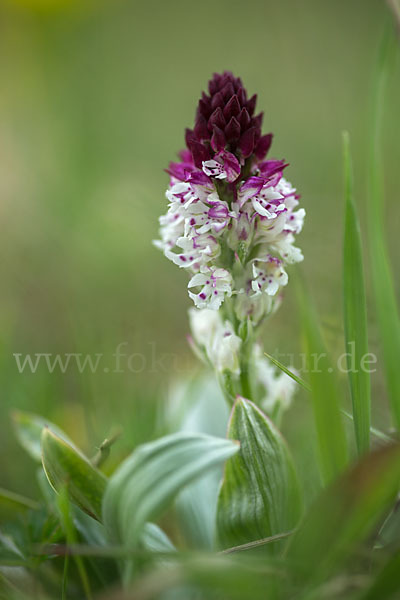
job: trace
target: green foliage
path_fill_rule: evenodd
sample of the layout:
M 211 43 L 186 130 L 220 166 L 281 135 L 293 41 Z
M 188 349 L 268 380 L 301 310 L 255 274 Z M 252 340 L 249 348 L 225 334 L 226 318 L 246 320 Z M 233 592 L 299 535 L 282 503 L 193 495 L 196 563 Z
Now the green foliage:
M 320 582 L 329 577 L 341 566 L 349 561 L 349 556 L 359 549 L 359 545 L 372 533 L 393 503 L 399 488 L 400 474 L 400 444 L 391 444 L 362 458 L 359 462 L 323 491 L 311 507 L 301 527 L 294 537 L 289 549 L 288 557 L 293 563 L 295 571 L 301 579 Z M 314 568 L 318 563 L 318 569 Z
M 39 505 L 34 501 L 19 494 L 0 488 L 0 518 L 4 517 L 4 516 L 8 517 L 14 513 L 23 512 L 30 509 L 36 509 Z
M 223 481 L 219 495 L 217 517 L 219 539 L 223 548 L 240 545 L 249 542 L 289 532 L 296 526 L 301 514 L 301 497 L 293 463 L 286 443 L 274 425 L 254 404 L 238 397 L 233 408 L 228 429 L 228 438 L 238 440 L 240 444 L 240 451 L 226 462 Z M 279 544 L 273 544 L 267 547 L 275 551 Z
M 360 600 L 395 600 L 398 596 L 400 585 L 399 579 L 400 565 L 400 553 L 398 549 L 389 558 L 383 568 L 379 573 L 368 589 L 360 596 Z
M 400 322 L 393 279 L 387 249 L 387 241 L 383 221 L 384 199 L 384 190 L 383 186 L 384 176 L 383 159 L 381 145 L 384 109 L 384 94 L 390 61 L 396 50 L 397 42 L 392 31 L 392 26 L 388 23 L 381 45 L 374 78 L 374 83 L 372 96 L 369 157 L 367 197 L 368 201 L 367 207 L 370 259 L 373 289 L 375 298 L 380 338 L 383 354 L 388 394 L 390 399 L 393 418 L 396 428 L 400 429 L 400 370 L 398 364 L 398 358 L 400 354 Z
M 73 520 L 73 516 L 69 499 L 72 494 L 70 493 L 68 489 L 70 485 L 65 482 L 59 489 L 59 494 L 57 498 L 57 506 L 59 510 L 61 525 L 65 533 L 67 546 L 77 543 L 77 536 Z M 86 599 L 90 600 L 92 597 L 88 575 L 83 560 L 79 555 L 75 555 L 74 557 L 85 594 Z M 63 583 L 62 600 L 67 599 L 67 584 L 68 578 L 69 556 L 67 551 L 64 561 L 64 570 Z M 71 477 L 76 474 L 75 473 L 71 473 Z
M 101 507 L 107 480 L 105 476 L 91 464 L 87 458 L 46 427 L 42 433 L 42 453 L 43 467 L 49 482 L 54 489 L 58 492 L 66 486 L 71 501 L 94 518 L 100 520 L 101 516 Z
M 227 440 L 201 434 L 178 433 L 164 437 L 156 441 L 139 447 L 124 461 L 110 479 L 103 501 L 103 519 L 111 540 L 120 543 L 129 548 L 137 547 L 146 522 L 159 517 L 179 491 L 186 485 L 202 475 L 214 466 L 218 465 L 238 451 L 238 444 Z M 130 580 L 132 573 L 132 563 L 128 561 L 125 570 L 125 579 Z
M 303 287 L 300 291 L 300 303 L 304 342 L 307 359 L 307 365 L 311 387 L 311 394 L 318 445 L 320 469 L 322 478 L 325 483 L 329 482 L 342 472 L 347 462 L 348 455 L 346 438 L 342 420 L 340 405 L 341 400 L 336 380 L 319 328 L 314 308 Z
M 14 260 L 2 262 L 3 301 L 0 317 L 6 350 L 0 357 L 6 377 L 2 392 L 5 406 L 32 406 L 62 423 L 77 425 L 76 439 L 89 439 L 89 460 L 59 428 L 44 417 L 16 410 L 12 420 L 18 441 L 37 464 L 21 465 L 4 426 L 3 484 L 22 493 L 0 489 L 0 599 L 9 600 L 79 600 L 96 597 L 112 600 L 288 600 L 396 600 L 400 594 L 399 522 L 400 448 L 394 441 L 400 427 L 400 328 L 395 286 L 388 254 L 389 240 L 383 221 L 384 201 L 383 179 L 396 178 L 397 156 L 382 155 L 384 88 L 397 41 L 387 30 L 375 73 L 371 118 L 367 197 L 369 262 L 363 261 L 358 213 L 353 195 L 350 150 L 345 142 L 346 197 L 343 265 L 345 342 L 355 342 L 356 363 L 368 352 L 363 262 L 370 273 L 387 387 L 396 431 L 384 432 L 371 427 L 369 378 L 367 373 L 348 373 L 353 409 L 349 415 L 320 331 L 320 319 L 308 297 L 302 292 L 300 317 L 308 358 L 309 382 L 268 357 L 310 394 L 319 454 L 315 460 L 307 406 L 301 397 L 284 423 L 283 436 L 252 402 L 236 398 L 232 384 L 226 396 L 233 409 L 226 441 L 227 408 L 207 377 L 181 391 L 180 419 L 166 415 L 179 403 L 176 389 L 166 403 L 165 382 L 172 363 L 147 364 L 151 377 L 128 372 L 126 354 L 114 379 L 113 364 L 95 373 L 15 371 L 11 353 L 28 348 L 69 348 L 93 352 L 113 349 L 136 313 L 137 340 L 158 339 L 157 355 L 174 350 L 171 331 L 183 330 L 182 311 L 168 272 L 148 263 L 148 244 L 160 206 L 153 202 L 163 184 L 161 169 L 171 151 L 171 138 L 150 134 L 165 127 L 165 114 L 182 113 L 166 95 L 164 109 L 160 111 L 160 89 L 167 90 L 171 78 L 168 69 L 149 79 L 146 63 L 132 64 L 127 39 L 141 47 L 150 33 L 144 28 L 132 35 L 129 2 L 110 17 L 82 20 L 76 15 L 64 23 L 23 17 L 26 36 L 17 32 L 22 9 L 2 19 L 0 42 L 13 62 L 3 71 L 5 96 L 1 106 L 18 126 L 3 129 L 11 168 L 3 170 L 5 226 L 1 236 Z M 334 164 L 333 140 L 342 119 L 359 118 L 359 102 L 347 105 L 337 124 L 323 118 L 327 129 L 314 133 L 308 124 L 318 113 L 320 86 L 304 86 L 300 92 L 309 95 L 305 125 L 287 109 L 274 116 L 289 130 L 299 174 L 307 179 L 309 224 L 308 241 L 328 218 L 337 237 L 340 199 Z M 181 40 L 206 26 L 217 31 L 222 44 L 233 43 L 243 64 L 243 44 L 237 45 L 232 27 L 220 28 L 229 7 L 212 5 L 220 18 L 209 20 L 207 9 L 175 38 L 170 33 L 178 15 L 173 3 L 153 26 L 154 34 L 181 54 Z M 313 286 L 312 295 L 330 293 L 338 287 L 337 252 L 316 236 L 306 254 L 307 269 L 322 269 L 326 275 Z M 272 25 L 265 38 L 265 18 L 240 29 L 253 53 L 256 44 L 278 46 L 281 29 Z M 109 480 L 97 469 L 108 456 L 113 436 L 95 450 L 95 446 L 114 425 L 123 425 L 121 450 L 108 461 Z M 281 322 L 271 321 L 270 348 L 293 328 L 289 310 Z M 318 22 L 319 3 L 312 1 L 313 9 L 296 15 L 314 31 L 330 32 Z M 134 107 L 125 101 L 130 89 L 120 57 L 127 56 L 126 68 L 135 69 Z M 343 415 L 353 422 L 359 457 L 354 455 L 342 422 Z M 215 46 L 202 46 L 202 65 L 215 67 Z M 379 372 L 374 382 L 376 408 L 383 420 Z M 302 519 L 302 501 L 291 455 L 298 463 L 306 508 Z M 323 67 L 312 44 L 306 70 Z M 284 80 L 298 74 L 298 61 L 286 61 Z M 198 70 L 189 68 L 187 86 L 198 89 Z M 268 22 L 282 23 L 279 5 L 268 13 Z M 393 123 L 384 142 L 398 149 Z M 318 460 L 325 489 L 320 493 L 314 463 Z M 88 84 L 86 61 L 100 70 Z M 21 76 L 25 62 L 31 93 L 26 94 Z M 343 61 L 337 60 L 341 83 L 355 80 L 343 73 Z M 330 341 L 331 355 L 342 345 L 340 334 Z M 242 383 L 251 394 L 253 386 L 250 368 Z M 267 76 L 262 92 L 275 102 Z M 376 10 L 366 6 L 363 15 L 370 24 Z M 163 291 L 149 296 L 149 278 Z M 375 311 L 368 310 L 373 341 Z M 337 46 L 337 50 L 346 59 L 349 45 Z M 42 53 L 43 64 L 38 70 L 33 57 Z M 325 151 L 323 167 L 305 170 L 318 162 Z M 28 173 L 29 177 L 8 177 L 8 172 Z M 216 500 L 220 552 L 216 546 Z M 244 341 L 249 337 L 244 323 L 239 331 Z M 140 11 L 151 10 L 143 4 L 134 19 L 140 25 Z M 14 52 L 21 38 L 26 53 Z M 134 154 L 125 173 L 126 152 Z M 182 432 L 153 440 L 155 436 L 178 430 Z M 356 80 L 360 102 L 366 93 Z M 311 136 L 304 156 L 304 133 Z M 55 149 L 49 170 L 49 144 Z M 149 130 L 147 117 L 159 122 Z M 354 148 L 364 142 L 353 135 Z M 114 118 L 103 118 L 110 106 Z M 312 192 L 324 188 L 323 199 Z M 141 82 L 147 91 L 140 99 Z M 339 307 L 339 292 L 332 300 Z M 338 10 L 333 2 L 325 10 Z
M 345 336 L 349 380 L 352 400 L 354 424 L 357 446 L 359 454 L 368 451 L 370 443 L 371 402 L 370 375 L 364 364 L 364 359 L 368 353 L 367 318 L 360 226 L 353 194 L 353 179 L 349 135 L 344 133 L 343 141 L 345 192 L 345 220 L 343 257 L 344 301 L 344 314 Z
M 29 412 L 16 410 L 12 412 L 12 421 L 17 438 L 20 444 L 36 462 L 41 463 L 42 459 L 42 455 L 41 438 L 43 429 L 47 427 L 59 437 L 73 447 L 75 447 L 73 443 L 59 427 L 40 416 Z

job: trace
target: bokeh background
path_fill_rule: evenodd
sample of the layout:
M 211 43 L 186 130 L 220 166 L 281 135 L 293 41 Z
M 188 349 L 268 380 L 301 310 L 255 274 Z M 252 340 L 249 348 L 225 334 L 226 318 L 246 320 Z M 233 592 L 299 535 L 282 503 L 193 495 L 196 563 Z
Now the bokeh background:
M 171 381 L 199 368 L 186 343 L 188 299 L 185 274 L 172 265 L 150 243 L 157 236 L 158 216 L 165 211 L 166 166 L 183 144 L 184 127 L 191 126 L 198 97 L 213 72 L 228 69 L 241 76 L 250 93 L 259 92 L 259 110 L 265 110 L 264 130 L 276 133 L 271 155 L 291 162 L 287 175 L 300 191 L 308 220 L 299 241 L 306 258 L 301 269 L 320 313 L 326 339 L 333 356 L 343 353 L 341 266 L 343 206 L 341 131 L 350 130 L 354 155 L 357 199 L 364 224 L 371 78 L 386 11 L 383 0 L 249 0 L 205 0 L 201 2 L 115 0 L 103 1 L 10 0 L 0 3 L 0 333 L 1 339 L 0 486 L 35 493 L 31 464 L 15 442 L 8 415 L 13 408 L 32 410 L 54 421 L 90 453 L 115 426 L 122 426 L 119 453 L 165 430 L 159 410 L 168 399 Z M 400 222 L 399 184 L 400 90 L 398 65 L 394 65 L 389 80 L 384 141 L 386 176 L 386 219 L 388 244 L 395 274 L 400 268 L 398 237 Z M 301 344 L 294 286 L 289 284 L 283 306 L 266 326 L 264 340 L 268 352 L 299 353 Z M 96 373 L 69 368 L 63 375 L 57 367 L 52 374 L 42 365 L 34 372 L 19 373 L 13 354 L 60 353 L 105 354 Z M 284 432 L 293 446 L 309 449 L 295 454 L 303 474 L 307 474 L 312 428 L 307 398 L 300 393 L 291 414 L 285 419 Z M 380 362 L 373 377 L 375 424 L 387 426 L 387 408 Z M 123 366 L 123 373 L 113 373 L 115 347 L 126 341 L 122 351 L 135 356 L 131 364 L 136 373 Z M 379 354 L 374 305 L 370 295 L 370 350 Z

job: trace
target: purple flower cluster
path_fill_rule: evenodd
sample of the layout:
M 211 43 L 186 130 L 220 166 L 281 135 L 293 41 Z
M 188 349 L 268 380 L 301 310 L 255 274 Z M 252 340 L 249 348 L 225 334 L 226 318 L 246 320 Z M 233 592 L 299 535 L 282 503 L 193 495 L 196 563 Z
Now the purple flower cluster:
M 261 160 L 266 156 L 272 141 L 272 134 L 261 136 L 261 130 L 263 114 L 254 115 L 257 97 L 255 94 L 249 100 L 240 78 L 235 78 L 231 72 L 225 72 L 221 75 L 215 73 L 208 86 L 209 94 L 203 93 L 197 108 L 194 130 L 186 129 L 186 144 L 192 155 L 194 164 L 197 168 L 202 168 L 202 163 L 211 159 L 217 154 L 226 150 L 237 158 L 241 164 L 252 155 Z
M 203 94 L 197 111 L 195 127 L 186 134 L 187 148 L 180 153 L 180 161 L 169 165 L 170 185 L 166 193 L 169 203 L 168 212 L 160 218 L 160 240 L 154 243 L 177 265 L 188 270 L 192 276 L 188 284 L 189 294 L 198 308 L 218 309 L 226 297 L 232 297 L 234 309 L 239 320 L 249 317 L 257 323 L 276 307 L 282 287 L 287 284 L 286 264 L 297 262 L 303 259 L 300 249 L 294 246 L 295 235 L 301 231 L 305 214 L 302 208 L 295 210 L 300 200 L 295 188 L 282 176 L 287 165 L 284 160 L 264 159 L 272 140 L 272 134 L 261 136 L 262 114 L 254 116 L 256 96 L 249 99 L 240 79 L 226 72 L 221 75 L 215 75 L 209 84 L 209 95 Z

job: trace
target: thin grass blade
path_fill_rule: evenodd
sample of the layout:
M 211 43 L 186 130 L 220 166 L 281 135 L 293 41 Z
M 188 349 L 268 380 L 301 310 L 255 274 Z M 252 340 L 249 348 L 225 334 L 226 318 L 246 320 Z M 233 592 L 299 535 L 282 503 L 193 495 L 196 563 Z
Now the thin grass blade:
M 347 448 L 347 441 L 341 415 L 340 400 L 336 379 L 320 332 L 313 305 L 303 286 L 299 286 L 299 295 L 304 342 L 307 359 L 307 367 L 311 389 L 311 394 L 318 445 L 318 449 L 321 477 L 325 484 L 335 478 L 346 466 L 348 453 Z
M 396 48 L 392 25 L 388 24 L 384 34 L 375 73 L 372 98 L 372 104 L 369 165 L 368 200 L 367 207 L 371 273 L 377 312 L 377 317 L 383 354 L 387 388 L 394 422 L 397 428 L 400 429 L 400 371 L 399 367 L 400 347 L 400 321 L 391 269 L 387 249 L 383 220 L 384 193 L 383 180 L 384 176 L 381 137 L 383 123 L 384 95 L 389 65 Z
M 353 178 L 349 136 L 346 131 L 343 135 L 343 151 L 345 190 L 345 223 L 343 257 L 344 326 L 348 376 L 352 402 L 355 434 L 358 453 L 361 454 L 368 451 L 370 444 L 371 405 L 370 374 L 363 361 L 368 355 L 367 312 L 360 227 L 353 194 Z

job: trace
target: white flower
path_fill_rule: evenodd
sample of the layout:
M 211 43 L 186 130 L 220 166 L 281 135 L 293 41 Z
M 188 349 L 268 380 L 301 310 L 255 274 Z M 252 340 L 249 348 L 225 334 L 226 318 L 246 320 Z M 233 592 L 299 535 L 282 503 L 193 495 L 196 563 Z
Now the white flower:
M 291 264 L 303 261 L 304 256 L 299 248 L 294 246 L 294 237 L 292 233 L 286 233 L 279 237 L 272 243 L 270 245 L 271 250 L 278 253 L 287 264 Z
M 266 294 L 252 294 L 242 290 L 236 295 L 235 306 L 235 314 L 240 321 L 251 318 L 254 323 L 258 323 L 263 318 L 271 315 L 279 308 L 282 299 L 280 295 L 270 296 Z
M 220 235 L 228 225 L 232 217 L 237 217 L 236 213 L 230 210 L 227 202 L 220 200 L 216 191 L 208 195 L 204 202 L 197 201 L 189 205 L 185 212 L 185 236 L 191 237 L 211 232 L 215 235 Z
M 218 311 L 207 309 L 199 309 L 193 308 L 189 310 L 189 319 L 194 342 L 203 351 L 210 362 L 219 373 L 228 370 L 235 374 L 239 374 L 239 352 L 241 344 L 241 339 L 235 334 L 231 323 L 227 321 L 223 324 Z
M 198 308 L 209 308 L 213 310 L 218 310 L 224 300 L 226 295 L 231 297 L 232 291 L 231 285 L 232 283 L 232 276 L 228 271 L 222 268 L 210 267 L 201 266 L 199 273 L 194 275 L 188 284 L 188 288 L 201 288 L 198 293 L 189 292 L 190 297 Z
M 264 391 L 264 395 L 260 403 L 263 409 L 269 414 L 273 414 L 278 406 L 284 412 L 291 406 L 293 398 L 297 388 L 296 382 L 285 373 L 275 368 L 268 359 L 263 357 L 261 348 L 257 345 L 254 351 L 254 358 L 256 367 L 257 379 Z M 290 369 L 294 372 L 294 369 Z
M 221 319 L 218 311 L 207 309 L 190 308 L 188 312 L 190 326 L 194 341 L 198 346 L 206 348 L 210 346 L 210 340 L 214 338 L 217 330 L 221 325 Z
M 239 352 L 242 341 L 234 332 L 232 324 L 228 321 L 226 321 L 223 326 L 218 329 L 207 352 L 211 363 L 215 366 L 216 370 L 221 373 L 226 370 L 228 370 L 235 374 L 240 374 L 239 359 Z
M 202 170 L 207 176 L 222 180 L 226 179 L 229 183 L 235 181 L 241 172 L 241 168 L 238 160 L 235 155 L 225 150 L 221 150 L 215 155 L 215 159 L 203 161 L 202 166 Z
M 269 219 L 275 219 L 283 212 L 287 210 L 285 205 L 282 201 L 283 197 L 280 193 L 269 187 L 261 191 L 259 195 L 252 198 L 252 204 L 256 212 L 260 215 Z
M 295 212 L 291 212 L 288 216 L 286 220 L 285 229 L 286 231 L 290 231 L 296 234 L 300 233 L 302 229 L 306 212 L 303 207 Z
M 153 243 L 163 251 L 166 257 L 180 267 L 187 269 L 193 276 L 188 285 L 190 297 L 197 308 L 218 310 L 225 298 L 234 294 L 233 309 L 240 320 L 249 317 L 257 323 L 270 314 L 279 306 L 281 297 L 280 292 L 289 280 L 284 265 L 303 261 L 301 250 L 294 245 L 296 236 L 302 229 L 305 213 L 303 208 L 297 209 L 299 198 L 295 188 L 281 174 L 286 165 L 283 161 L 272 159 L 256 164 L 249 175 L 240 180 L 241 166 L 236 156 L 226 150 L 220 150 L 209 160 L 202 161 L 202 170 L 194 166 L 188 156 L 182 158 L 183 162 L 170 167 L 171 180 L 166 195 L 169 201 L 168 212 L 160 218 L 160 239 Z
M 287 285 L 288 281 L 288 276 L 285 270 L 284 270 L 282 261 L 272 256 L 268 256 L 263 259 L 257 259 L 253 261 L 253 278 L 251 284 L 252 288 L 256 295 L 264 292 L 270 296 L 274 296 L 279 291 L 280 287 Z
M 227 174 L 224 170 L 223 164 L 220 163 L 215 160 L 208 160 L 203 162 L 203 170 L 206 175 L 214 177 L 218 179 L 227 179 Z
M 180 251 L 176 252 L 166 249 L 164 253 L 166 257 L 180 267 L 187 268 L 193 268 L 196 270 L 201 266 L 215 259 L 220 254 L 220 247 L 213 236 L 207 235 L 200 235 L 192 238 L 186 237 L 182 237 L 177 240 L 175 245 Z
M 260 241 L 262 243 L 268 243 L 276 239 L 283 232 L 286 225 L 288 213 L 286 212 L 282 212 L 274 219 L 269 219 L 262 217 L 258 217 L 256 223 L 256 233 L 257 241 Z

